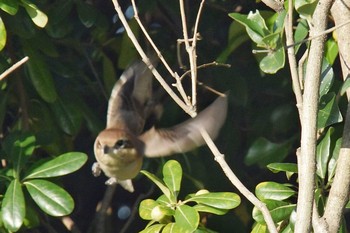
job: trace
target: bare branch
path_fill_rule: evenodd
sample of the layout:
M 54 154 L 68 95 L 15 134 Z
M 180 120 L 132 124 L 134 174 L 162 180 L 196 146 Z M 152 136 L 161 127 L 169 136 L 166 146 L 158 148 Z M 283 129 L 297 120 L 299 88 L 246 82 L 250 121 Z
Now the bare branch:
M 298 158 L 299 186 L 299 189 L 297 205 L 297 215 L 296 219 L 295 232 L 302 233 L 308 233 L 311 229 L 311 220 L 314 194 L 315 178 L 315 166 L 317 130 L 317 125 L 316 127 L 318 108 L 319 88 L 322 60 L 323 58 L 325 35 L 317 37 L 311 41 L 310 50 L 306 70 L 305 85 L 303 98 L 301 143 L 301 154 Z M 312 22 L 312 26 L 310 29 L 310 35 L 312 36 L 319 35 L 326 30 L 328 13 L 333 1 L 331 0 L 320 0 L 313 15 Z
M 277 12 L 280 12 L 284 9 L 283 4 L 283 0 L 279 1 L 280 0 L 262 0 L 263 3 L 272 9 Z
M 8 69 L 3 72 L 0 76 L 0 81 L 1 81 L 11 73 L 14 71 L 26 62 L 27 62 L 29 58 L 28 57 L 28 56 L 25 57 L 21 59 L 21 60 L 17 62 Z

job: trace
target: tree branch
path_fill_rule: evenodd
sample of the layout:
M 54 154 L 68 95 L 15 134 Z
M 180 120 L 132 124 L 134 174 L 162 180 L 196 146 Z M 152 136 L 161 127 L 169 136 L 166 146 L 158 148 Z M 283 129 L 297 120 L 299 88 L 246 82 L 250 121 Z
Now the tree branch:
M 299 185 L 299 189 L 297 205 L 297 215 L 296 219 L 295 232 L 302 233 L 308 233 L 311 229 L 311 220 L 314 194 L 315 178 L 315 166 L 317 130 L 316 126 L 318 109 L 319 89 L 321 68 L 324 50 L 324 46 L 325 36 L 323 35 L 311 41 L 309 56 L 306 69 L 305 84 L 303 99 L 302 117 L 301 146 L 301 153 L 298 159 Z M 328 12 L 333 1 L 331 0 L 320 0 L 313 15 L 310 31 L 310 36 L 318 35 L 326 29 Z

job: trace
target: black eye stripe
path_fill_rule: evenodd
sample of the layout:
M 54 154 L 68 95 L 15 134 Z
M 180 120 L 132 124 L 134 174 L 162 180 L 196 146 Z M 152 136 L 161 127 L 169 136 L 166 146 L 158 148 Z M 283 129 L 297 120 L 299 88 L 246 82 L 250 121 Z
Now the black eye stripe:
M 118 149 L 121 148 L 128 148 L 132 147 L 130 140 L 124 139 L 121 139 L 117 140 L 117 141 L 114 146 L 114 148 Z

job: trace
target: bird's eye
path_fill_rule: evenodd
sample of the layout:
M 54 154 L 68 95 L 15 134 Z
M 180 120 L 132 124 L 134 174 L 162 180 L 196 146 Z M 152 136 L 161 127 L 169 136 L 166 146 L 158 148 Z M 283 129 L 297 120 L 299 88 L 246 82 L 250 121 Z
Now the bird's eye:
M 125 146 L 125 143 L 126 141 L 122 139 L 121 139 L 116 142 L 114 147 L 117 148 L 121 148 Z

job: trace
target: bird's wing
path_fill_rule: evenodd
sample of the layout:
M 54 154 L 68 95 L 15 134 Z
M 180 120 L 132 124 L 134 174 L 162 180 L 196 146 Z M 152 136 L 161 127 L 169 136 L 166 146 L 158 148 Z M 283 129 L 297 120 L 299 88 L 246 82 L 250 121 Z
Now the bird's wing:
M 194 118 L 188 120 L 171 128 L 165 129 L 158 129 L 152 128 L 141 135 L 140 135 L 139 139 L 144 142 L 145 145 L 144 152 L 145 157 L 158 157 L 170 155 L 176 153 L 183 153 L 191 150 L 204 144 L 205 142 L 201 135 L 199 128 L 201 127 L 208 132 L 212 139 L 216 138 L 220 129 L 225 122 L 227 111 L 227 97 L 218 97 L 214 102 L 201 112 Z
M 142 132 L 145 121 L 144 110 L 145 112 L 145 107 L 152 96 L 152 74 L 145 64 L 142 62 L 136 62 L 124 71 L 120 78 L 116 83 L 113 88 L 110 99 L 109 98 L 107 117 L 107 128 L 121 128 L 126 129 L 137 135 Z

